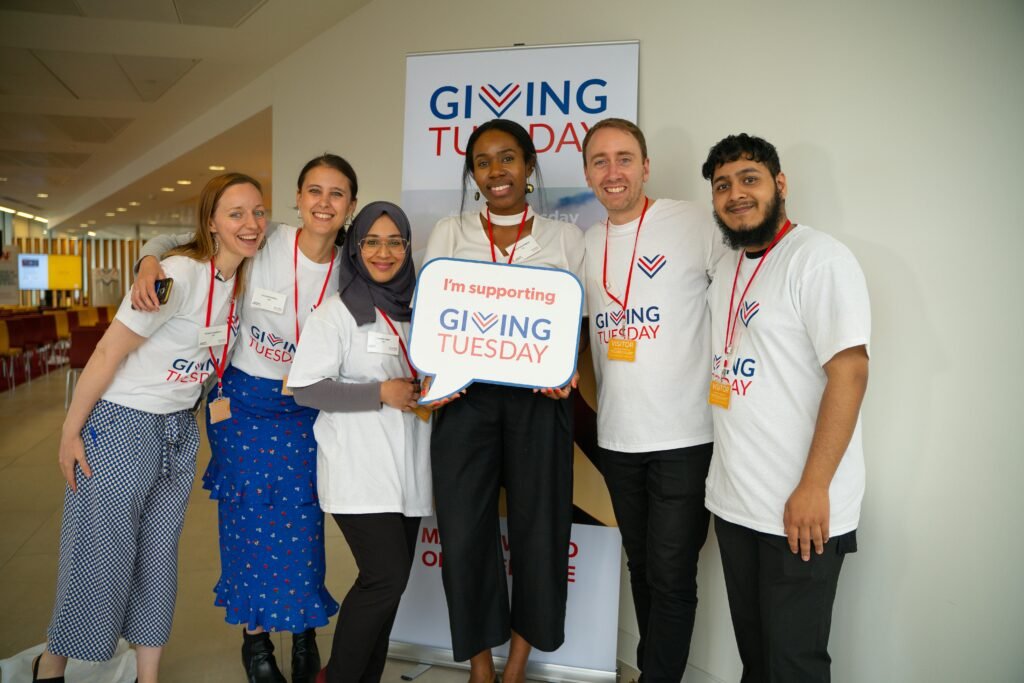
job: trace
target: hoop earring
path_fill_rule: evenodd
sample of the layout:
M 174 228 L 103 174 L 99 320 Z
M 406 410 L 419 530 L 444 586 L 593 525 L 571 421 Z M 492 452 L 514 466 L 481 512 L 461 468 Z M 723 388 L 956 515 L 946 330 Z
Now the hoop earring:
M 480 193 L 479 191 L 475 191 L 473 196 L 475 201 L 479 201 L 480 197 Z
M 526 185 L 526 193 L 528 194 L 533 193 L 535 189 L 533 184 L 528 182 Z

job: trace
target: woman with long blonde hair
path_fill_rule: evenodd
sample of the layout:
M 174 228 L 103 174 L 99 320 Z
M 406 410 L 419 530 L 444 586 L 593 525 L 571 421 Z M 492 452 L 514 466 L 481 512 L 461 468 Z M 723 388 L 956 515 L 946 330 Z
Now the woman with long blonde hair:
M 163 261 L 162 268 L 173 281 L 168 301 L 156 315 L 134 311 L 127 296 L 80 376 L 61 434 L 58 462 L 67 481 L 61 533 L 58 584 L 45 652 L 32 663 L 33 681 L 62 681 L 68 657 L 99 662 L 111 658 L 121 637 L 136 647 L 139 682 L 156 683 L 161 652 L 170 634 L 177 586 L 177 548 L 195 470 L 199 438 L 194 409 L 206 379 L 223 374 L 227 352 L 237 336 L 236 298 L 241 290 L 247 262 L 263 243 L 266 224 L 261 186 L 255 179 L 235 172 L 213 178 L 201 192 L 196 238 Z M 229 413 L 230 395 L 210 403 L 219 417 Z

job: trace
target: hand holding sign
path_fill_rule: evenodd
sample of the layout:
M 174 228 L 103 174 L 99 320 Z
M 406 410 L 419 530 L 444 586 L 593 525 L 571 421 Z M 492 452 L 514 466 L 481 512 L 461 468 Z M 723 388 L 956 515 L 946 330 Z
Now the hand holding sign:
M 418 277 L 410 339 L 410 360 L 419 371 L 434 378 L 419 402 L 428 403 L 454 395 L 474 381 L 533 388 L 562 387 L 570 382 L 575 372 L 583 296 L 582 286 L 571 273 L 561 270 L 443 258 L 432 260 L 423 267 Z

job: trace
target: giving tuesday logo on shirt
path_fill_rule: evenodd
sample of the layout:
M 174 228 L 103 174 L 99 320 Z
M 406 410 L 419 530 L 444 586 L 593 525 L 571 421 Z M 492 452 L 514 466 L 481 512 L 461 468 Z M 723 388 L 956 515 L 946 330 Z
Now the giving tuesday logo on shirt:
M 756 301 L 745 300 L 740 307 L 739 313 L 739 317 L 744 326 L 748 328 L 753 318 L 760 312 L 760 304 Z
M 647 256 L 641 255 L 637 261 L 637 265 L 643 274 L 652 279 L 663 269 L 667 262 L 667 258 L 662 254 L 656 254 L 652 256 Z

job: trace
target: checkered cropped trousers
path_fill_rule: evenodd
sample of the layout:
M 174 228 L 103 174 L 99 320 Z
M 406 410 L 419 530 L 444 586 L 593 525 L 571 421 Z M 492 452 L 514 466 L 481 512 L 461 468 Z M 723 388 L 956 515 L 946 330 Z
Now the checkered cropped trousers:
M 176 596 L 178 543 L 195 472 L 199 438 L 195 416 L 186 410 L 166 415 L 148 413 L 101 400 L 91 413 L 82 431 L 87 461 L 93 473 L 89 479 L 77 471 L 77 493 L 66 488 L 60 543 L 59 571 L 54 610 L 48 633 L 48 648 L 51 653 L 84 660 L 101 661 L 112 657 L 120 636 L 137 645 L 160 647 L 169 639 Z

